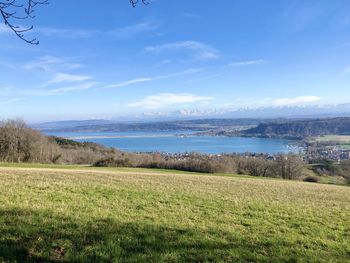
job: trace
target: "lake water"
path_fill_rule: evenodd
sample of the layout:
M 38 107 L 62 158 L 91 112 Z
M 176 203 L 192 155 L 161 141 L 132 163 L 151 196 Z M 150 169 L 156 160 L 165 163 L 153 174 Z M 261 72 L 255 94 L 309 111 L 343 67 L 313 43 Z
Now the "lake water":
M 212 154 L 229 153 L 243 153 L 247 152 L 266 153 L 272 153 L 288 152 L 294 150 L 289 145 L 293 142 L 289 140 L 279 139 L 253 138 L 233 137 L 191 136 L 191 133 L 181 131 L 173 132 L 123 132 L 75 133 L 48 133 L 48 135 L 53 135 L 71 139 L 81 142 L 85 141 L 94 142 L 109 147 L 114 147 L 123 151 L 134 152 L 166 152 L 170 153 L 189 152 L 195 152 Z M 186 134 L 186 136 L 178 136 L 175 134 Z

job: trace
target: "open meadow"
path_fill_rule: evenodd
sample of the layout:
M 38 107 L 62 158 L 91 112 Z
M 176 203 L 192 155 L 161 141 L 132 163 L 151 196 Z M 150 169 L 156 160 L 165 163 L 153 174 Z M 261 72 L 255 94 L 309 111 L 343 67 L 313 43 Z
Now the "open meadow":
M 0 166 L 0 262 L 271 262 L 350 262 L 350 187 L 240 176 L 221 176 L 141 169 L 126 169 L 55 166 Z
M 312 138 L 310 139 L 313 140 L 314 140 L 318 142 L 331 142 L 346 143 L 350 143 L 350 136 L 348 135 L 323 135 L 325 136 L 320 136 Z

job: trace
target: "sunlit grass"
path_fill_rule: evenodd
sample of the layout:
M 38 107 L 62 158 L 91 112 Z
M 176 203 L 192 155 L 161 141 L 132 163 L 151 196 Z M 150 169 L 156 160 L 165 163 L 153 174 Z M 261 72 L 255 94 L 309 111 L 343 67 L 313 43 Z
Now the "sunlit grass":
M 165 172 L 143 169 L 101 169 L 85 167 L 40 167 L 34 165 L 18 167 L 0 167 L 0 261 L 81 262 L 347 262 L 350 256 L 350 188 L 346 187 L 277 180 L 255 179 L 240 177 L 231 177 L 200 175 L 169 171 Z
M 325 135 L 321 136 L 315 137 L 310 138 L 310 140 L 314 140 L 320 142 L 333 142 L 346 143 L 350 143 L 350 135 Z

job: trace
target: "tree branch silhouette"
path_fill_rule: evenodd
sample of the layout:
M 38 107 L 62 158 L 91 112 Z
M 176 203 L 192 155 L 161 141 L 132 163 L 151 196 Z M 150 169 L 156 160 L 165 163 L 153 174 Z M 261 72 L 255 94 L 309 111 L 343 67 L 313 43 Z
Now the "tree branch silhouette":
M 32 30 L 34 26 L 27 27 L 23 27 L 17 24 L 15 21 L 30 19 L 35 18 L 34 12 L 37 5 L 41 5 L 48 4 L 48 0 L 27 0 L 23 3 L 17 0 L 8 0 L 4 1 L 0 1 L 0 13 L 3 20 L 6 26 L 12 31 L 21 39 L 29 44 L 38 45 L 39 41 L 35 38 L 29 39 L 25 37 L 25 33 Z
M 27 27 L 23 27 L 18 23 L 22 20 L 34 19 L 35 17 L 34 13 L 35 9 L 38 5 L 45 5 L 49 4 L 49 0 L 4 0 L 0 1 L 0 17 L 2 17 L 4 23 L 7 28 L 14 33 L 22 40 L 29 44 L 36 45 L 40 44 L 37 38 L 27 38 L 26 33 L 30 31 L 34 28 L 33 25 Z M 132 7 L 136 7 L 140 3 L 147 5 L 150 3 L 146 0 L 129 0 L 132 6 Z
M 139 0 L 130 0 L 131 5 L 134 7 L 136 7 L 136 6 L 139 2 Z M 141 1 L 144 5 L 148 5 L 150 3 L 146 0 L 141 0 Z

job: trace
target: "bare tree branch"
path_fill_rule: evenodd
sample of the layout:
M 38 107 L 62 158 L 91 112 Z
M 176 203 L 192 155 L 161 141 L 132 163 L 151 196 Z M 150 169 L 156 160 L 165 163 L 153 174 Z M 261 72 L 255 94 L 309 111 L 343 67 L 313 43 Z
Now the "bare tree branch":
M 136 6 L 139 2 L 139 0 L 130 0 L 131 5 L 134 7 L 136 7 Z M 146 0 L 141 0 L 144 5 L 148 5 L 150 3 Z
M 22 40 L 29 44 L 38 45 L 39 41 L 35 38 L 29 39 L 24 34 L 33 29 L 33 26 L 23 27 L 17 23 L 21 20 L 31 19 L 35 18 L 34 11 L 35 13 L 35 8 L 39 5 L 44 5 L 49 4 L 49 0 L 0 0 L 0 16 L 3 20 L 5 25 L 12 31 Z M 142 2 L 142 4 L 147 5 L 150 3 L 146 0 L 129 0 L 132 6 L 136 7 L 139 2 Z
M 32 19 L 34 18 L 34 8 L 38 5 L 48 4 L 48 0 L 27 0 L 23 3 L 17 0 L 8 0 L 4 1 L 0 1 L 0 13 L 5 25 L 12 31 L 21 39 L 29 44 L 38 45 L 39 41 L 35 38 L 29 39 L 25 37 L 25 33 L 33 29 L 33 26 L 25 27 L 18 25 L 15 21 L 21 20 Z

